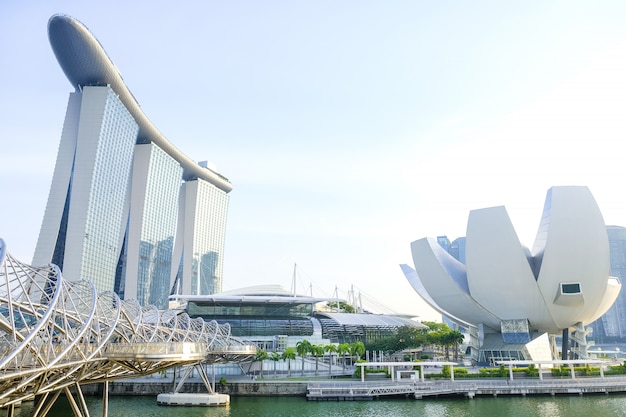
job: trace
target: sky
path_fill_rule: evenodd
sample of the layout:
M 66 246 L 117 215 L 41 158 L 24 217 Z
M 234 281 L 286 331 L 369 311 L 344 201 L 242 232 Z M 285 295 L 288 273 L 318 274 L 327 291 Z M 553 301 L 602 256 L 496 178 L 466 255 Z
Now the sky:
M 110 1 L 97 5 L 85 1 L 27 1 L 0 4 L 0 235 L 12 255 L 27 263 L 31 261 L 45 208 L 71 86 L 56 61 L 47 38 L 47 20 L 55 13 L 65 13 L 83 22 L 100 41 L 149 119 L 177 148 L 196 161 L 208 160 L 232 182 L 224 259 L 223 290 L 274 283 L 290 290 L 296 268 L 296 291 L 322 297 L 337 294 L 345 299 L 352 288 L 366 302 L 431 321 L 439 316 L 428 309 L 403 276 L 399 264 L 412 264 L 410 242 L 425 237 L 448 236 L 451 240 L 464 236 L 469 210 L 504 205 L 523 245 L 532 246 L 548 188 L 560 185 L 588 185 L 609 225 L 626 226 L 624 147 L 626 119 L 626 1 L 441 2 L 417 0 L 368 1 Z

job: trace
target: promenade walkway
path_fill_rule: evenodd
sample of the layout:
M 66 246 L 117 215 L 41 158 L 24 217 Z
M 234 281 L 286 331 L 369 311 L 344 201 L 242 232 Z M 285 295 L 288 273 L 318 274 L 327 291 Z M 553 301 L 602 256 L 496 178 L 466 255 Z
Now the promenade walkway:
M 602 378 L 587 377 L 575 379 L 521 379 L 512 381 L 507 379 L 479 379 L 450 381 L 445 380 L 421 382 L 417 381 L 405 382 L 391 381 L 369 382 L 319 382 L 307 384 L 307 400 L 340 401 L 370 400 L 388 396 L 403 396 L 409 398 L 421 399 L 445 396 L 463 396 L 471 399 L 477 396 L 489 396 L 566 395 L 626 393 L 626 377 L 608 377 Z

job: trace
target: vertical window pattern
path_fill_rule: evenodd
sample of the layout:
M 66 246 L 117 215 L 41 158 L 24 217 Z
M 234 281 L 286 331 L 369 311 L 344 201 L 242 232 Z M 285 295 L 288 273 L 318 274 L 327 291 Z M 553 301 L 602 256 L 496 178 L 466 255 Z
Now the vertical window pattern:
M 119 256 L 121 229 L 125 228 L 126 222 L 127 191 L 129 186 L 134 147 L 138 131 L 137 124 L 113 91 L 109 87 L 98 139 L 86 217 L 85 235 L 81 271 L 81 276 L 91 280 L 99 291 L 110 290 L 114 287 L 115 273 Z
M 182 178 L 182 166 L 169 155 L 155 145 L 151 145 L 151 151 L 144 205 L 144 215 L 142 221 L 138 278 L 137 299 L 143 305 L 151 304 L 161 308 L 166 308 L 169 294 L 170 274 L 172 262 L 174 238 L 177 224 L 179 191 Z
M 191 282 L 192 294 L 201 295 L 212 294 L 221 292 L 222 286 L 223 255 L 229 196 L 224 192 L 206 181 L 199 179 L 196 211 L 195 216 L 195 225 L 193 244 L 193 255 L 191 275 Z

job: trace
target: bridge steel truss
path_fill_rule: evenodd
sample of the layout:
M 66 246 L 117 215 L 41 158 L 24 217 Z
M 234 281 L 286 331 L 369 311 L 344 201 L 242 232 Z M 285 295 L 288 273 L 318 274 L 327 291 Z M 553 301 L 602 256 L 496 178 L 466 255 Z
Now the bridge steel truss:
M 71 282 L 64 279 L 57 265 L 35 267 L 20 262 L 7 253 L 4 241 L 0 238 L 0 408 L 7 409 L 7 416 L 13 416 L 15 404 L 37 398 L 33 416 L 44 416 L 62 392 L 66 394 L 76 416 L 89 415 L 80 388 L 82 384 L 104 382 L 106 396 L 107 381 L 150 374 L 174 366 L 249 360 L 255 353 L 256 347 L 231 336 L 229 324 L 220 325 L 213 321 L 207 322 L 199 318 L 193 319 L 181 311 L 168 310 L 162 311 L 153 306 L 141 307 L 136 300 L 122 300 L 113 292 L 97 293 L 94 284 L 85 280 Z

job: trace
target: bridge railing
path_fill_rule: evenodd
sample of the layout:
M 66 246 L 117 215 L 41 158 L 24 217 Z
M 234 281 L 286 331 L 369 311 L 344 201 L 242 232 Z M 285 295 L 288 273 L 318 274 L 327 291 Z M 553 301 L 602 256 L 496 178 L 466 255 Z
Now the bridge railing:
M 246 357 L 255 352 L 255 346 L 245 346 L 231 338 L 230 326 L 191 318 L 185 313 L 159 310 L 152 306 L 142 307 L 134 300 L 122 300 L 113 292 L 97 293 L 93 283 L 85 280 L 68 282 L 64 278 L 57 266 L 34 267 L 16 260 L 7 252 L 5 242 L 0 238 L 0 408 L 42 394 L 89 382 L 144 375 L 172 366 L 210 359 L 224 362 Z

